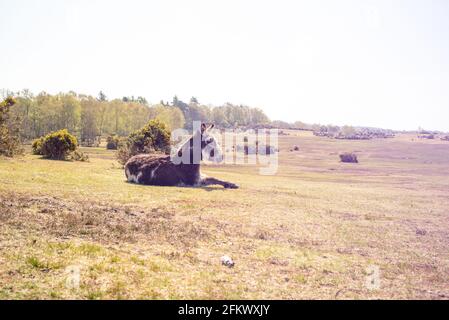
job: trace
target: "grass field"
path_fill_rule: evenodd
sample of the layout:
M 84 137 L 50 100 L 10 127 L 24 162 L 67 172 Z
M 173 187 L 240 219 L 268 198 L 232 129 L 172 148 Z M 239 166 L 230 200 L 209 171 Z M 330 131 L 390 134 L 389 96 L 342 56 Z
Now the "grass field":
M 240 184 L 239 190 L 226 190 L 220 187 L 200 188 L 175 188 L 142 186 L 126 183 L 123 170 L 115 160 L 113 152 L 102 149 L 82 149 L 90 158 L 89 162 L 47 161 L 31 155 L 13 159 L 0 158 L 0 299 L 254 299 L 449 299 L 449 143 L 441 141 L 422 141 L 407 135 L 385 140 L 346 141 L 315 137 L 307 132 L 292 132 L 287 136 L 280 136 L 279 170 L 277 176 L 260 176 L 257 167 L 239 166 L 206 166 L 202 169 L 209 175 Z M 360 164 L 339 163 L 338 152 L 357 152 Z M 380 268 L 379 288 L 370 288 L 366 284 L 372 266 Z M 65 284 L 73 267 L 80 270 L 80 288 L 70 288 Z M 219 259 L 227 254 L 235 260 L 235 268 L 222 267 Z M 291 152 L 292 145 L 299 145 L 300 151 Z

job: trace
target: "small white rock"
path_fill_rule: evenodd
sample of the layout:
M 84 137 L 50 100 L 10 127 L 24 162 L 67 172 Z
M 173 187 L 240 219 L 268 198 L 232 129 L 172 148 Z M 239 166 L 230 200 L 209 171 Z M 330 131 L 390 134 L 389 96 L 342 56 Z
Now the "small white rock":
M 234 267 L 235 263 L 234 262 L 229 256 L 225 255 L 226 256 L 221 257 L 221 261 L 222 265 L 226 266 L 230 268 Z

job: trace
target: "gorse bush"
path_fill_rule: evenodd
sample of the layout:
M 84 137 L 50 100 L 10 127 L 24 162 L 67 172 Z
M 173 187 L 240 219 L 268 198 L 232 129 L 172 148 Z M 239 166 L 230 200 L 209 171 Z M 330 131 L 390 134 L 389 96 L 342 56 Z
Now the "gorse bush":
M 42 138 L 35 139 L 32 144 L 32 153 L 35 155 L 43 155 L 42 150 L 42 146 L 44 142 L 45 138 L 46 137 L 40 137 Z
M 170 133 L 166 124 L 158 119 L 155 119 L 150 121 L 141 129 L 128 136 L 123 142 L 119 143 L 117 155 L 117 159 L 121 164 L 125 164 L 132 156 L 139 154 L 155 152 L 162 152 L 168 154 L 170 147 Z
M 168 152 L 170 144 L 170 132 L 167 125 L 163 122 L 157 119 L 153 119 L 148 122 L 143 128 L 137 131 L 132 133 L 128 138 L 133 144 L 133 145 L 139 152 L 156 151 Z
M 69 159 L 70 154 L 76 151 L 78 144 L 76 137 L 70 134 L 67 129 L 63 129 L 49 134 L 34 141 L 32 146 L 34 155 L 35 154 L 41 155 L 45 158 L 57 160 L 65 160 Z
M 20 122 L 18 118 L 13 118 L 10 113 L 11 107 L 16 104 L 16 100 L 11 97 L 7 97 L 4 101 L 0 102 L 0 155 L 11 157 L 18 154 L 21 154 L 23 151 L 20 140 Z

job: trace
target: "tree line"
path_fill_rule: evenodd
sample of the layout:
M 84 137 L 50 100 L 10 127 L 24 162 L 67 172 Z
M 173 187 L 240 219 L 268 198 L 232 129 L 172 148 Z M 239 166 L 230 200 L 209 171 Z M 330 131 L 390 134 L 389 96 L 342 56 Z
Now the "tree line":
M 222 128 L 265 125 L 270 123 L 270 120 L 261 109 L 227 103 L 221 106 L 207 106 L 200 103 L 197 98 L 192 97 L 188 103 L 182 101 L 175 96 L 171 102 L 162 101 L 157 104 L 149 104 L 144 97 L 124 97 L 120 99 L 108 100 L 107 96 L 101 91 L 97 97 L 71 92 L 52 95 L 44 92 L 35 95 L 27 89 L 19 92 L 3 91 L 2 96 L 14 96 L 16 103 L 11 110 L 15 118 L 19 119 L 20 129 L 20 134 L 23 140 L 32 140 L 58 130 L 65 129 L 79 138 L 82 143 L 89 143 L 101 136 L 115 135 L 120 136 L 126 136 L 142 127 L 152 119 L 157 119 L 163 122 L 171 129 L 182 128 L 191 129 L 193 121 L 212 122 Z

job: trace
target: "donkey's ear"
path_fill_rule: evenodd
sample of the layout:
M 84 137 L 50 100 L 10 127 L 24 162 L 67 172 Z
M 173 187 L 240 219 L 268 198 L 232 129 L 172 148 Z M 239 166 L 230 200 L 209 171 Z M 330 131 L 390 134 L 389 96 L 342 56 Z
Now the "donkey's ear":
M 206 131 L 207 127 L 205 123 L 202 123 L 201 126 L 201 133 L 204 133 Z
M 209 127 L 209 129 L 213 129 L 215 126 L 215 124 L 211 124 Z

